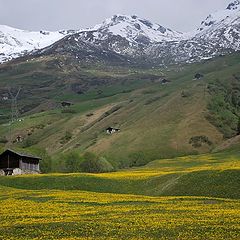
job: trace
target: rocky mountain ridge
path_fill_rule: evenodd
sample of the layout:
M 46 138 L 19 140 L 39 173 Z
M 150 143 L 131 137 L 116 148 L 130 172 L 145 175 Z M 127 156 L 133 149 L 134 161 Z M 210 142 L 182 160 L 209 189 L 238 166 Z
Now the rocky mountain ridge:
M 117 14 L 93 28 L 84 30 L 51 32 L 42 31 L 38 32 L 29 32 L 11 28 L 4 26 L 0 26 L 0 62 L 8 61 L 14 58 L 34 52 L 41 55 L 57 52 L 61 54 L 61 48 L 64 54 L 69 53 L 76 58 L 86 59 L 99 60 L 107 57 L 111 61 L 111 57 L 119 59 L 130 59 L 136 62 L 146 62 L 159 65 L 170 64 L 184 62 L 193 62 L 211 58 L 215 56 L 227 54 L 236 51 L 240 51 L 240 0 L 234 0 L 224 10 L 216 12 L 210 15 L 202 22 L 197 30 L 189 33 L 181 33 L 143 19 L 135 15 L 131 16 Z

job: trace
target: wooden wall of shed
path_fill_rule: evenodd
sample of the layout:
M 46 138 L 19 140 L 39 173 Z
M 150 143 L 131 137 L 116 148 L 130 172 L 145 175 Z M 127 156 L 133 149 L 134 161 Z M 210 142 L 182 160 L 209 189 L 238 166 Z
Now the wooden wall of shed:
M 20 165 L 19 168 L 25 171 L 39 171 L 39 160 L 35 159 L 28 159 L 30 158 L 26 159 L 22 158 L 20 161 Z
M 4 154 L 0 160 L 0 169 L 13 168 L 19 168 L 19 157 L 17 155 L 9 153 L 5 153 L 7 154 Z
M 8 169 L 8 168 L 12 169 L 19 168 L 24 171 L 39 171 L 39 161 L 38 159 L 21 156 L 19 156 L 16 154 L 11 152 L 7 152 L 1 156 L 0 163 L 0 169 Z

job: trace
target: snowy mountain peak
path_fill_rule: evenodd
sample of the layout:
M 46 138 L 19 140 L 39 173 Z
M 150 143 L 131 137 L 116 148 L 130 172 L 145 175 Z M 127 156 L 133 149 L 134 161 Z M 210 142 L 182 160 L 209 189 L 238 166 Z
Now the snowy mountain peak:
M 42 31 L 32 31 L 22 30 L 3 25 L 0 25 L 0 62 L 7 61 L 25 54 L 31 51 L 43 48 L 48 46 L 59 40 L 65 36 L 69 34 L 75 33 L 77 31 L 59 31 L 53 32 L 41 30 Z
M 183 34 L 181 33 L 151 22 L 151 21 L 141 18 L 135 15 L 130 16 L 126 15 L 117 14 L 105 20 L 102 24 L 95 26 L 95 28 L 88 31 L 97 31 L 101 39 L 101 35 L 108 33 L 115 36 L 120 36 L 126 39 L 130 42 L 134 43 L 135 42 L 139 42 L 139 38 L 144 39 L 144 41 L 150 43 L 166 41 L 177 41 L 181 39 Z
M 236 0 L 232 2 L 231 2 L 226 9 L 218 11 L 214 13 L 209 15 L 201 24 L 201 25 L 198 30 L 201 31 L 206 30 L 210 28 L 215 25 L 224 25 L 229 25 L 229 23 L 240 17 L 240 0 Z

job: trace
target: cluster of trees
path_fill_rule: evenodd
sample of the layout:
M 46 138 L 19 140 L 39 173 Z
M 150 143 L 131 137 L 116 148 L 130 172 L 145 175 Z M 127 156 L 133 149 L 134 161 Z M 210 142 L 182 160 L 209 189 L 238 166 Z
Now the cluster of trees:
M 202 147 L 202 145 L 206 144 L 210 146 L 214 144 L 209 140 L 210 139 L 206 136 L 195 136 L 191 138 L 190 137 L 189 144 L 191 144 L 194 148 L 198 148 Z
M 221 80 L 216 80 L 208 85 L 209 92 L 212 96 L 211 100 L 208 105 L 209 113 L 210 113 L 207 117 L 209 121 L 217 127 L 223 134 L 225 138 L 230 138 L 239 134 L 240 134 L 240 77 L 234 76 L 227 81 Z
M 48 158 L 42 159 L 40 167 L 42 172 L 46 173 L 51 172 L 55 172 L 74 173 L 78 172 L 93 173 L 99 173 L 110 172 L 114 171 L 114 167 L 112 165 L 107 159 L 103 157 L 99 157 L 92 153 L 86 152 L 85 154 L 81 155 L 77 152 L 69 152 L 71 153 L 61 154 L 55 158 L 52 159 Z

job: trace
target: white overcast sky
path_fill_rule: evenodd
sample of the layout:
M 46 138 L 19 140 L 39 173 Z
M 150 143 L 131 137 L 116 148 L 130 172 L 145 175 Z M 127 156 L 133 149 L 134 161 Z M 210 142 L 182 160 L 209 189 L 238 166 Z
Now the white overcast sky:
M 17 28 L 31 30 L 49 30 L 72 29 L 77 29 L 95 26 L 97 24 L 117 13 L 131 15 L 135 14 L 140 17 L 145 18 L 169 28 L 180 31 L 190 31 L 194 29 L 206 18 L 208 14 L 226 8 L 231 1 L 232 0 L 0 0 L 0 24 L 8 25 Z

